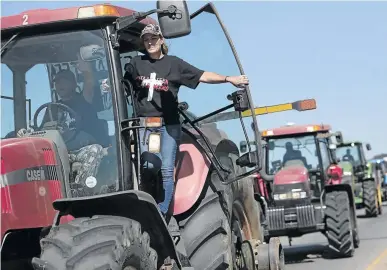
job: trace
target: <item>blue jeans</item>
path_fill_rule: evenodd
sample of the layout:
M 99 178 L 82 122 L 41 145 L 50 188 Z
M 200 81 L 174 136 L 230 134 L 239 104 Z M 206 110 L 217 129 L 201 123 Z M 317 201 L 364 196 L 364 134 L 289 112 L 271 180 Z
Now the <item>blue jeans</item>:
M 143 141 L 145 129 L 139 129 L 140 140 L 141 162 L 143 169 L 152 170 L 156 176 L 158 171 L 161 170 L 164 192 L 165 192 L 164 201 L 159 204 L 159 208 L 163 214 L 166 214 L 173 196 L 174 190 L 174 169 L 177 149 L 180 143 L 181 133 L 181 124 L 169 125 L 156 128 L 147 128 L 146 131 L 145 142 Z M 160 139 L 161 146 L 160 153 L 152 153 L 148 152 L 148 148 L 147 141 L 148 137 L 151 132 L 161 132 L 161 141 Z

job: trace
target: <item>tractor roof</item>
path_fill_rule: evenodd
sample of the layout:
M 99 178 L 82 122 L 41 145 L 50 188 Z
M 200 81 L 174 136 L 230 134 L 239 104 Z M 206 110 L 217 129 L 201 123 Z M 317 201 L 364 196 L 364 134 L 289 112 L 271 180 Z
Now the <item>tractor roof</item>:
M 312 124 L 308 125 L 292 125 L 271 129 L 265 130 L 261 132 L 262 137 L 268 137 L 281 136 L 292 135 L 310 133 L 329 132 L 331 130 L 331 126 L 329 125 L 321 124 L 319 125 Z
M 353 146 L 357 145 L 361 145 L 363 143 L 360 141 L 346 141 L 342 143 L 337 145 L 337 147 Z
M 25 11 L 16 15 L 1 17 L 1 30 L 22 28 L 34 25 L 48 24 L 58 22 L 72 21 L 95 18 L 115 18 L 132 15 L 136 11 L 129 9 L 109 4 L 98 4 L 87 6 L 75 7 L 56 9 L 38 9 Z M 148 17 L 140 22 L 143 24 L 155 23 L 154 19 Z

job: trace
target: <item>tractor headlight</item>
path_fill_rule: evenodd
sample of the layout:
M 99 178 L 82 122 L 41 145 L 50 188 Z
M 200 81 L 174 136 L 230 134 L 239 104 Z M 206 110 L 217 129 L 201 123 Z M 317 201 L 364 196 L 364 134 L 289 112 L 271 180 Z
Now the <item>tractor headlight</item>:
M 288 194 L 284 193 L 285 194 L 279 194 L 279 199 L 282 200 L 287 199 L 288 198 Z
M 293 189 L 292 192 L 292 198 L 295 199 L 306 198 L 306 192 L 301 189 Z
M 293 189 L 291 192 L 285 193 L 274 194 L 274 200 L 278 200 L 295 199 L 302 199 L 307 197 L 307 193 L 301 189 Z
M 292 198 L 295 199 L 299 199 L 301 197 L 300 192 L 293 192 L 292 194 Z
M 289 197 L 287 193 L 282 193 L 280 194 L 274 194 L 274 200 L 281 200 L 290 199 L 291 197 L 291 196 Z

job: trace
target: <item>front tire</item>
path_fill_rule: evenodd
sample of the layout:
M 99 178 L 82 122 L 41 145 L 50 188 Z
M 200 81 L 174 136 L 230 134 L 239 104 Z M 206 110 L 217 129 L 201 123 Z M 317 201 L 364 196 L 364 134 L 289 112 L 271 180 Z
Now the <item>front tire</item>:
M 354 254 L 355 248 L 353 236 L 353 229 L 354 225 L 352 222 L 350 205 L 348 195 L 345 191 L 336 191 L 327 193 L 326 198 L 326 217 L 325 221 L 326 225 L 326 235 L 328 240 L 329 246 L 329 250 L 333 257 L 352 257 Z
M 156 251 L 150 247 L 150 238 L 147 232 L 142 232 L 141 226 L 138 222 L 127 218 L 112 216 L 95 216 L 91 218 L 78 218 L 68 223 L 53 227 L 48 235 L 41 240 L 41 254 L 40 258 L 33 258 L 32 263 L 35 270 L 40 269 L 71 270 L 98 269 L 125 270 L 135 270 L 145 269 L 154 270 L 158 269 L 158 256 Z
M 375 184 L 373 181 L 365 181 L 363 184 L 363 199 L 366 215 L 366 216 L 371 217 L 377 217 L 378 215 L 377 195 L 376 193 Z

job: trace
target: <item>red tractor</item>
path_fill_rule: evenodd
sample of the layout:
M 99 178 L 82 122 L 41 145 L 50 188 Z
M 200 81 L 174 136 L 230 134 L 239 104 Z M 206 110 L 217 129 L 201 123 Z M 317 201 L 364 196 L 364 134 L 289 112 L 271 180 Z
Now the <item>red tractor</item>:
M 245 73 L 229 36 L 212 2 L 190 15 L 185 1 L 157 1 L 157 8 L 148 12 L 139 12 L 108 4 L 103 4 L 50 10 L 46 9 L 26 11 L 20 14 L 1 18 L 2 94 L 2 128 L 1 151 L 1 215 L 2 265 L 5 269 L 28 269 L 32 261 L 33 269 L 190 269 L 284 269 L 283 251 L 278 238 L 272 238 L 268 244 L 263 244 L 258 207 L 254 198 L 252 175 L 261 169 L 260 162 L 259 133 L 254 106 L 249 87 L 231 90 L 229 85 L 200 85 L 196 91 L 181 90 L 181 96 L 186 102 L 179 103 L 183 132 L 177 160 L 174 201 L 170 209 L 173 218 L 164 219 L 156 204 L 161 201 L 162 182 L 160 178 L 148 180 L 140 169 L 139 128 L 161 126 L 160 118 L 148 118 L 141 123 L 132 102 L 132 85 L 124 78 L 131 57 L 145 53 L 139 34 L 146 24 L 155 21 L 148 16 L 156 13 L 164 37 L 171 40 L 173 53 L 206 70 L 215 70 L 224 74 Z M 83 96 L 97 112 L 98 121 L 93 132 L 87 133 L 76 123 L 83 117 L 60 101 L 61 97 L 54 81 L 55 75 L 64 70 L 74 81 L 74 91 Z M 256 149 L 242 155 L 234 141 L 255 141 Z M 150 151 L 157 152 L 160 146 L 156 133 L 148 138 Z M 88 176 L 84 182 L 79 181 L 80 174 Z M 252 124 L 254 129 L 246 132 L 245 126 Z M 96 162 L 97 166 L 91 167 L 89 162 Z
M 262 213 L 262 223 L 265 241 L 269 241 L 270 237 L 283 236 L 288 236 L 290 246 L 292 238 L 319 231 L 327 237 L 332 257 L 352 257 L 355 249 L 359 246 L 359 241 L 353 186 L 346 179 L 342 169 L 338 164 L 335 153 L 336 145 L 331 141 L 335 137 L 339 143 L 343 141 L 341 133 L 330 133 L 330 125 L 320 125 L 290 125 L 263 131 L 262 138 L 264 142 L 263 169 L 258 175 L 256 190 L 258 191 L 256 195 L 261 204 Z

